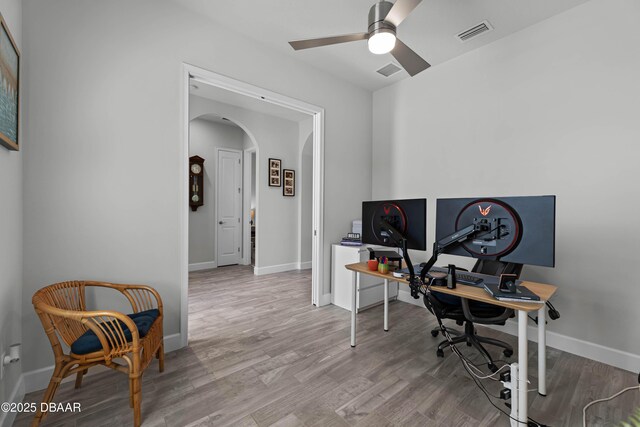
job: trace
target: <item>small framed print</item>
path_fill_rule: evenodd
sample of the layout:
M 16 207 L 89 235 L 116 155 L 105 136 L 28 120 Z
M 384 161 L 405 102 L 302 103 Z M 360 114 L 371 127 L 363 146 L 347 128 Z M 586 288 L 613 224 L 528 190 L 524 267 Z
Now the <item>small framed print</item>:
M 283 196 L 291 197 L 295 196 L 295 171 L 288 169 L 283 169 L 283 177 L 284 181 L 283 190 Z
M 281 187 L 281 159 L 269 158 L 268 176 L 268 180 L 269 186 L 274 187 Z

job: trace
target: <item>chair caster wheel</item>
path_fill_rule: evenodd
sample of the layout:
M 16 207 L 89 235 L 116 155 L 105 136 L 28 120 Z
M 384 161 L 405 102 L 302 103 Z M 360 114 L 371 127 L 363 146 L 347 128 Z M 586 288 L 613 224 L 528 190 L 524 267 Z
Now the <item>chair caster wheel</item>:
M 498 371 L 498 367 L 495 364 L 491 363 L 489 365 L 488 363 L 488 368 L 490 369 L 492 373 L 494 373 Z
M 505 349 L 503 352 L 504 356 L 507 357 L 511 357 L 513 355 L 513 351 L 511 350 Z
M 439 330 L 432 330 L 431 333 L 432 337 L 437 337 L 439 334 L 440 333 Z
M 444 351 L 442 349 L 438 349 L 436 353 L 437 357 L 445 358 L 444 357 Z

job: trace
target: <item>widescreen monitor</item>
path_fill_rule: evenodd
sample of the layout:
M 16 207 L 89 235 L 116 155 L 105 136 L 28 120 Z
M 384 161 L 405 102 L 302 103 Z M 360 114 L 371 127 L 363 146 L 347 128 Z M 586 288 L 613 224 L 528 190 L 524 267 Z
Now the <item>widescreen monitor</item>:
M 482 259 L 490 259 L 521 264 L 555 267 L 555 196 L 455 198 L 437 200 L 436 225 L 436 241 L 440 241 L 471 225 L 475 226 L 477 231 L 472 237 L 446 250 L 445 253 Z
M 426 199 L 417 199 L 373 201 L 363 202 L 362 213 L 362 239 L 363 243 L 393 247 L 398 246 L 389 237 L 387 233 L 381 225 L 381 221 L 388 223 L 401 233 L 407 240 L 407 249 L 426 250 Z

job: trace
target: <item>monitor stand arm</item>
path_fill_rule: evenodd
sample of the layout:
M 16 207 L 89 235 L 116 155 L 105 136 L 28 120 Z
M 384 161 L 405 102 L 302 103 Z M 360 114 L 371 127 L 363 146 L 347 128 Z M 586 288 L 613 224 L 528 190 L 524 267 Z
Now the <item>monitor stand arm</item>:
M 411 296 L 415 299 L 419 298 L 420 285 L 425 283 L 426 276 L 429 271 L 436 263 L 439 255 L 473 237 L 478 231 L 475 226 L 471 224 L 438 241 L 434 242 L 432 255 L 431 257 L 422 268 L 419 281 L 415 280 L 410 280 Z M 411 267 L 410 272 L 410 278 L 413 279 L 414 275 Z
M 385 220 L 381 220 L 378 225 L 385 231 L 396 247 L 401 248 L 402 254 L 410 274 L 410 283 L 415 282 L 415 272 L 409 256 L 407 238 L 398 230 L 386 221 Z

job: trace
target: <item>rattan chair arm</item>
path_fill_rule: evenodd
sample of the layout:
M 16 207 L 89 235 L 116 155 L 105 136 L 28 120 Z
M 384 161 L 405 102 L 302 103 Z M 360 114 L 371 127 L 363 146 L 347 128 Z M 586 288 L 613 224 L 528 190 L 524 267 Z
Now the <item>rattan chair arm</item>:
M 125 352 L 130 348 L 134 351 L 138 351 L 140 347 L 140 342 L 138 329 L 134 321 L 129 317 L 122 313 L 114 311 L 78 311 L 61 309 L 42 302 L 35 303 L 36 309 L 48 314 L 77 321 L 83 324 L 95 333 L 99 340 L 106 355 L 114 354 L 120 352 Z M 126 325 L 131 332 L 132 340 L 128 341 L 121 326 L 118 322 L 119 321 Z M 107 333 L 106 326 L 111 324 L 110 329 L 111 333 Z
M 149 286 L 145 285 L 121 285 L 125 290 L 126 293 L 130 295 L 133 294 L 137 294 L 138 298 L 134 297 L 134 301 L 135 300 L 141 301 L 144 306 L 144 302 L 149 301 L 150 303 L 150 298 L 142 298 L 139 292 L 152 295 L 155 300 L 157 310 L 158 309 L 161 316 L 163 315 L 163 303 L 160 294 L 153 288 Z M 147 307 L 138 307 L 138 312 L 143 308 L 149 309 L 154 307 L 148 305 Z M 132 307 L 135 309 L 132 303 Z
M 140 350 L 140 341 L 138 328 L 134 321 L 128 316 L 119 312 L 113 311 L 87 311 L 79 313 L 83 314 L 81 321 L 84 324 L 95 333 L 102 345 L 105 354 L 113 354 L 127 352 L 130 348 L 134 353 Z M 131 341 L 127 341 L 124 331 L 119 322 L 121 322 L 128 328 L 131 333 Z
M 142 311 L 154 308 L 150 295 L 155 299 L 155 307 L 159 310 L 161 317 L 163 314 L 163 304 L 159 293 L 153 288 L 147 285 L 127 284 L 117 284 L 102 282 L 89 281 L 85 282 L 86 286 L 94 286 L 105 287 L 118 290 L 128 299 L 134 312 Z

